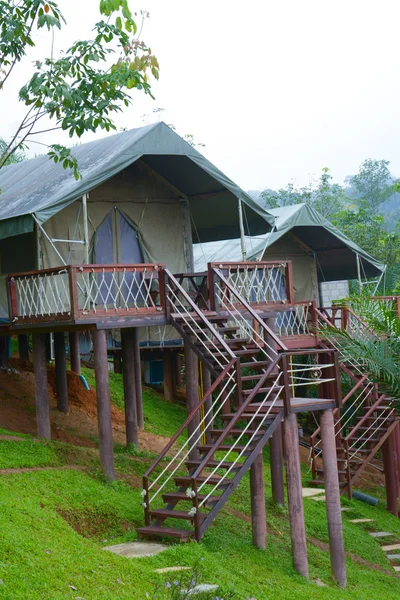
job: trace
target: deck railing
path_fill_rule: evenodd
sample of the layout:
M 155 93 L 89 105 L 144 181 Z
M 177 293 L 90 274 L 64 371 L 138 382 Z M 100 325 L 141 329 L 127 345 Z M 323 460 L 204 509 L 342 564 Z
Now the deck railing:
M 9 275 L 8 284 L 10 319 L 14 323 L 56 320 L 75 320 L 92 316 L 108 316 L 157 313 L 165 310 L 165 301 L 159 281 L 164 272 L 164 265 L 148 264 L 132 264 L 130 265 L 74 265 Z
M 247 302 L 253 306 L 260 307 L 267 305 L 277 305 L 288 304 L 292 305 L 294 302 L 293 292 L 292 261 L 264 261 L 262 262 L 245 262 L 235 263 L 231 262 L 213 263 L 209 263 L 208 267 L 209 275 L 209 284 L 211 308 L 212 306 L 214 293 L 212 273 L 216 269 L 223 274 L 225 278 L 230 284 Z

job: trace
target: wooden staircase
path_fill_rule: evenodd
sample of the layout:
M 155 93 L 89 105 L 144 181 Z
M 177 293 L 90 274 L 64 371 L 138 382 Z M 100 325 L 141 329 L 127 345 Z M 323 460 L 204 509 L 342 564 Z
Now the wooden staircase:
M 213 375 L 214 382 L 188 416 L 186 420 L 145 474 L 143 480 L 143 501 L 146 525 L 137 529 L 139 537 L 174 537 L 182 541 L 193 538 L 199 541 L 269 440 L 287 413 L 301 410 L 313 403 L 308 399 L 292 399 L 296 385 L 303 385 L 304 371 L 290 363 L 291 354 L 255 310 L 238 293 L 220 273 L 216 272 L 218 306 L 213 310 L 200 310 L 176 278 L 166 270 L 165 293 L 169 308 L 170 321 Z M 325 377 L 331 372 L 335 353 L 331 350 L 308 350 L 303 354 L 316 354 L 317 360 L 321 352 L 330 359 L 324 365 L 315 364 L 315 370 L 321 375 L 321 369 L 327 369 Z M 317 400 L 327 408 L 336 407 L 336 398 Z M 313 378 L 313 383 L 318 385 L 318 379 Z
M 342 349 L 339 341 L 328 332 L 325 336 L 326 344 L 338 350 L 341 373 L 353 386 L 343 399 L 343 408 L 334 410 L 338 468 L 341 490 L 342 494 L 347 493 L 351 499 L 353 485 L 364 469 L 373 461 L 386 440 L 398 425 L 399 419 L 399 414 L 393 401 L 384 394 L 380 394 L 376 386 L 369 378 L 366 366 L 351 359 Z M 311 464 L 313 476 L 312 484 L 319 485 L 324 483 L 324 474 L 321 462 L 320 433 L 320 427 L 311 435 Z M 317 311 L 320 323 L 320 331 L 324 329 L 329 330 L 333 323 L 323 313 Z M 363 322 L 352 312 L 352 327 L 358 326 L 363 328 Z M 351 328 L 347 326 L 346 330 L 351 332 Z

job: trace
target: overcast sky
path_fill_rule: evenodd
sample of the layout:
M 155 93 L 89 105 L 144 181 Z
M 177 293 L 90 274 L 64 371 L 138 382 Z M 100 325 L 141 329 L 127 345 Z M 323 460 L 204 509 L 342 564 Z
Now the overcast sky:
M 160 61 L 160 81 L 152 86 L 157 100 L 153 101 L 136 92 L 134 105 L 118 117 L 118 126 L 132 128 L 143 124 L 142 115 L 146 114 L 145 123 L 157 120 L 151 111 L 158 107 L 166 109 L 162 119 L 175 125 L 180 134 L 189 133 L 207 146 L 199 150 L 244 189 L 278 188 L 293 180 L 303 186 L 324 167 L 330 167 L 336 180 L 341 181 L 346 175 L 354 173 L 365 158 L 389 159 L 394 175 L 400 175 L 399 130 L 399 35 L 400 5 L 397 0 L 250 0 L 246 2 L 233 0 L 142 0 L 140 4 L 131 0 L 132 9 L 147 9 L 152 17 L 146 22 L 143 37 Z M 74 39 L 87 36 L 97 17 L 99 0 L 58 0 L 69 25 L 55 36 L 55 53 L 67 48 Z M 1 136 L 9 138 L 23 113 L 16 103 L 16 92 L 29 76 L 30 62 L 20 64 L 9 85 L 0 94 Z M 51 37 L 43 31 L 39 37 L 37 47 L 30 55 L 31 60 L 50 54 Z M 64 139 L 56 132 L 42 141 L 59 142 Z M 43 152 L 44 147 L 32 146 L 32 151 Z

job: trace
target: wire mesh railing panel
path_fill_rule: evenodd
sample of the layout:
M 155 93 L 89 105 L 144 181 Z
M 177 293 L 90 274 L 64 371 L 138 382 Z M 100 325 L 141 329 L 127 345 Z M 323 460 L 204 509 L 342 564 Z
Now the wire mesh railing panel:
M 259 305 L 275 303 L 281 304 L 287 302 L 287 262 L 270 263 L 230 264 L 229 263 L 218 265 L 218 267 L 235 290 L 248 302 L 253 305 Z
M 79 310 L 85 315 L 99 313 L 107 313 L 161 310 L 161 305 L 159 299 L 159 271 L 157 265 L 141 266 L 142 265 L 125 267 L 121 265 L 112 267 L 98 267 L 93 265 L 78 268 L 76 277 L 78 289 L 78 296 Z
M 68 271 L 64 269 L 57 271 L 38 273 L 27 275 L 10 277 L 9 282 L 13 287 L 13 295 L 15 299 L 12 320 L 14 321 L 35 318 L 64 316 L 70 314 L 71 306 Z
M 276 319 L 276 332 L 281 337 L 287 337 L 291 336 L 311 334 L 312 332 L 310 303 L 306 303 L 302 304 L 297 304 L 289 311 L 281 312 Z

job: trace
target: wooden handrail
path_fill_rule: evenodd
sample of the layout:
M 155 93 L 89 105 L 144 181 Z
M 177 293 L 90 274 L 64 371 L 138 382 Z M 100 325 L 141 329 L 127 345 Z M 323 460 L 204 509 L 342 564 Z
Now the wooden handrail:
M 293 262 L 290 260 L 278 260 L 274 261 L 247 261 L 241 262 L 227 261 L 211 262 L 207 264 L 213 269 L 218 268 L 216 269 L 222 268 L 237 267 L 238 270 L 244 270 L 247 266 L 254 267 L 263 268 L 264 266 L 271 267 L 275 267 L 279 265 L 287 265 Z
M 166 273 L 168 279 L 173 282 L 174 285 L 177 290 L 185 299 L 191 307 L 193 312 L 195 312 L 200 319 L 212 333 L 219 343 L 220 343 L 231 360 L 236 360 L 236 357 L 231 348 L 227 345 L 225 341 L 216 329 L 211 324 L 205 316 L 192 300 L 190 297 L 171 273 L 168 269 L 164 269 L 165 275 Z M 167 280 L 165 283 L 167 284 Z
M 251 316 L 274 341 L 281 350 L 285 351 L 289 350 L 287 348 L 276 334 L 268 327 L 263 319 L 261 319 L 257 313 L 252 307 L 240 294 L 231 284 L 218 269 L 213 269 L 214 273 L 219 277 L 224 284 L 230 291 L 238 300 L 242 304 L 246 310 Z

